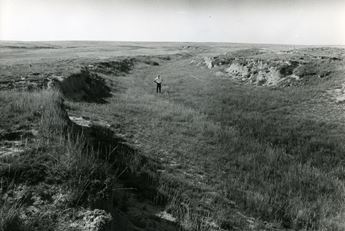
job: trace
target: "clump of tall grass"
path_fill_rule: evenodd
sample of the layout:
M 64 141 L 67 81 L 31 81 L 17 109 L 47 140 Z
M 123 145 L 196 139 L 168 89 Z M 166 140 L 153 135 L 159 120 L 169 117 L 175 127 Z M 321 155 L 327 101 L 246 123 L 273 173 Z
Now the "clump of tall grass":
M 2 107 L 1 114 L 7 124 L 2 124 L 5 126 L 9 126 L 13 123 L 18 123 L 22 127 L 33 128 L 31 127 L 37 128 L 39 123 L 39 128 L 42 134 L 49 132 L 57 131 L 66 126 L 68 122 L 67 115 L 63 107 L 63 99 L 58 91 L 50 90 L 40 90 L 42 91 L 28 92 L 6 91 L 0 92 L 0 102 Z
M 112 195 L 112 190 L 117 181 L 116 174 L 117 176 L 117 170 L 112 164 L 103 159 L 103 154 L 93 148 L 88 142 L 86 137 L 82 134 L 77 134 L 77 135 L 69 133 L 62 141 L 59 146 L 58 155 L 55 156 L 56 160 L 49 170 L 49 176 L 65 183 L 72 192 L 70 203 L 75 206 L 83 204 L 90 205 L 94 204 L 99 200 L 109 199 Z
M 32 183 L 36 183 L 45 178 L 47 166 L 54 160 L 48 154 L 50 146 L 48 144 L 50 139 L 60 135 L 67 126 L 68 122 L 67 115 L 63 108 L 63 100 L 58 91 L 48 90 L 29 92 L 6 91 L 0 92 L 0 104 L 2 109 L 0 112 L 2 119 L 0 124 L 3 129 L 4 133 L 9 132 L 18 132 L 19 133 L 31 130 L 37 130 L 38 136 L 33 136 L 28 140 L 23 141 L 20 135 L 16 138 L 22 142 L 24 153 L 18 156 L 8 156 L 5 163 L 3 158 L 0 170 L 0 175 L 4 182 L 16 181 L 19 182 L 28 181 Z
M 31 92 L 23 91 L 0 91 L 0 102 L 7 102 L 8 104 L 4 110 L 9 113 L 13 113 L 17 112 L 29 114 L 32 114 L 36 112 L 42 111 L 42 109 L 52 108 L 59 104 L 61 105 L 62 99 L 58 91 L 50 90 L 42 90 L 38 91 Z
M 63 105 L 63 99 L 58 91 L 51 90 L 45 90 L 34 92 L 20 92 L 10 91 L 0 93 L 0 104 L 5 104 L 5 109 L 1 111 L 10 127 L 16 119 L 28 128 L 34 128 L 38 130 L 38 135 L 34 137 L 35 145 L 29 144 L 23 149 L 26 149 L 22 154 L 9 157 L 4 164 L 0 164 L 0 176 L 2 184 L 4 190 L 11 189 L 11 185 L 24 184 L 30 185 L 44 182 L 48 184 L 62 184 L 70 193 L 66 206 L 95 206 L 100 201 L 112 200 L 114 187 L 117 182 L 117 174 L 116 168 L 104 158 L 107 154 L 95 148 L 89 138 L 84 134 L 82 129 L 75 129 L 69 120 Z M 20 207 L 13 207 L 6 209 L 3 207 L 0 215 L 7 214 L 3 216 L 0 224 L 4 231 L 11 230 L 25 230 L 18 226 L 22 224 L 20 217 L 19 218 Z M 10 229 L 6 228 L 9 223 L 13 227 L 19 227 L 14 229 Z
M 21 219 L 20 218 L 20 204 L 18 203 L 11 205 L 7 203 L 2 203 L 0 207 L 0 230 L 3 231 L 27 231 L 31 230 L 30 227 L 23 223 Z

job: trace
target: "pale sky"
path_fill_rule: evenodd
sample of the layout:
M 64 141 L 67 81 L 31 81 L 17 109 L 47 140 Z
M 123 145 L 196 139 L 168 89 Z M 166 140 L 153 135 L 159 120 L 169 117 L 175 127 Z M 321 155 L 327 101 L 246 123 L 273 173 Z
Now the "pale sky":
M 345 0 L 205 0 L 68 0 L 0 0 L 0 40 L 95 40 L 134 41 L 171 41 L 265 43 L 319 45 L 345 45 Z

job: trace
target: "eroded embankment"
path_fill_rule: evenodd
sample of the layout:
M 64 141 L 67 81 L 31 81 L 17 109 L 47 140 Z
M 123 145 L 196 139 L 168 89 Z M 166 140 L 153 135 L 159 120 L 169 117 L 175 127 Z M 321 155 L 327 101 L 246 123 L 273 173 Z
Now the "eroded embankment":
M 219 76 L 227 76 L 231 78 L 240 80 L 244 82 L 254 84 L 260 86 L 277 86 L 281 87 L 296 86 L 301 86 L 307 84 L 318 82 L 329 77 L 332 73 L 336 71 L 343 59 L 341 54 L 329 55 L 312 55 L 308 53 L 308 50 L 292 50 L 275 52 L 262 49 L 245 49 L 240 51 L 226 53 L 225 55 L 221 55 L 210 57 L 200 57 L 192 60 L 191 63 L 199 66 L 204 65 L 209 69 L 214 69 Z M 326 51 L 320 50 L 324 53 Z
M 71 75 L 67 78 L 60 82 L 59 88 L 64 96 L 65 97 L 70 100 L 77 101 L 104 103 L 106 98 L 111 96 L 110 89 L 104 82 L 104 80 L 97 75 L 92 73 L 88 69 L 84 68 L 86 69 L 82 69 L 80 73 L 76 73 Z
M 64 106 L 63 99 L 70 100 L 103 103 L 105 98 L 110 97 L 110 89 L 98 75 L 87 70 L 82 71 L 54 83 L 54 87 L 50 86 L 50 90 L 26 91 L 19 92 L 13 91 L 1 92 L 0 102 L 5 109 L 0 112 L 4 118 L 1 131 L 0 174 L 2 184 L 1 189 L 1 214 L 0 228 L 6 230 L 37 230 L 179 230 L 181 226 L 179 219 L 185 219 L 187 211 L 186 206 L 175 202 L 179 197 L 174 184 L 161 178 L 158 170 L 162 168 L 157 162 L 142 155 L 114 133 L 105 121 L 99 122 L 81 123 L 72 116 L 68 116 Z M 165 210 L 167 203 L 174 198 L 175 204 L 170 207 L 170 211 Z M 16 127 L 10 127 L 17 121 L 21 122 Z M 163 191 L 162 181 L 165 185 Z
M 208 189 L 202 189 L 193 183 L 183 182 L 177 177 L 173 177 L 164 173 L 166 169 L 159 163 L 140 154 L 140 150 L 133 150 L 132 154 L 127 156 L 123 161 L 119 161 L 122 157 L 117 156 L 116 159 L 110 159 L 111 162 L 116 161 L 121 166 L 121 170 L 120 179 L 125 189 L 126 195 L 130 195 L 127 203 L 129 203 L 127 210 L 123 211 L 128 219 L 135 227 L 148 228 L 154 224 L 162 229 L 171 226 L 164 223 L 171 223 L 172 227 L 178 227 L 186 229 L 204 229 L 206 230 L 219 229 L 221 225 L 223 229 L 230 229 L 234 226 L 228 224 L 216 224 L 214 220 L 216 218 L 211 214 L 214 214 L 215 204 L 221 202 L 229 203 L 218 194 L 213 192 L 211 194 Z M 109 150 L 118 149 L 111 143 L 117 139 L 113 136 L 111 121 L 97 120 L 84 116 L 76 111 L 72 111 L 70 117 L 74 122 L 84 127 L 85 131 L 91 131 L 92 137 L 99 137 L 96 142 L 100 142 L 102 147 L 108 147 Z M 249 226 L 253 220 L 243 215 L 242 216 L 234 212 L 234 217 L 242 222 L 244 227 Z M 106 135 L 98 134 L 93 134 L 94 127 L 102 128 Z M 94 68 L 93 73 L 99 76 L 107 72 L 96 72 Z M 149 65 L 158 66 L 150 63 Z M 157 228 L 152 229 L 157 231 Z
M 44 62 L 31 63 L 13 64 L 15 65 L 7 64 L 0 64 L 0 90 L 8 90 L 12 89 L 24 91 L 30 91 L 40 89 L 45 89 L 47 85 L 49 86 L 53 86 L 65 79 L 73 74 L 77 75 L 81 75 L 81 70 L 87 70 L 94 74 L 103 75 L 120 76 L 128 74 L 136 65 L 157 66 L 162 62 L 168 61 L 177 57 L 180 55 L 171 56 L 159 55 L 157 56 L 137 56 L 134 58 L 120 57 L 109 59 L 72 59 L 59 60 L 55 62 Z
M 249 217 L 242 213 L 238 205 L 234 202 L 230 200 L 222 193 L 205 184 L 198 184 L 198 175 L 191 174 L 191 178 L 188 178 L 180 172 L 190 173 L 189 168 L 193 163 L 189 163 L 184 166 L 176 158 L 170 157 L 175 160 L 175 166 L 168 170 L 166 165 L 162 166 L 151 159 L 144 158 L 152 168 L 148 168 L 149 172 L 135 169 L 128 173 L 125 166 L 125 172 L 119 174 L 126 179 L 123 182 L 125 189 L 128 189 L 130 195 L 128 210 L 124 212 L 129 220 L 137 227 L 146 228 L 150 227 L 153 219 L 164 218 L 187 230 L 231 230 L 240 227 L 243 229 L 258 229 L 263 226 L 269 229 L 276 226 L 270 224 L 264 225 L 262 221 Z M 73 120 L 80 125 L 87 127 L 91 127 L 95 124 L 102 124 L 107 127 L 112 131 L 112 121 L 103 121 L 95 118 L 107 118 L 100 113 L 93 119 L 92 113 L 85 116 L 80 112 L 87 105 L 79 106 L 72 104 L 71 116 Z M 138 94 L 141 98 L 150 97 L 149 103 L 136 99 L 139 104 L 155 105 L 156 97 L 152 95 L 142 95 Z M 164 153 L 159 160 L 165 162 L 161 160 L 175 153 Z M 108 99 L 110 108 L 114 107 L 111 99 Z M 95 73 L 106 78 L 112 78 L 112 76 L 102 76 L 102 73 Z M 173 118 L 181 116 L 179 112 L 174 114 Z M 135 156 L 140 156 L 140 150 L 136 150 Z M 145 153 L 149 156 L 154 156 L 154 153 Z M 127 95 L 126 102 L 131 103 Z M 157 96 L 157 103 L 161 102 Z M 73 105 L 80 109 L 73 109 Z M 182 111 L 186 108 L 179 107 Z M 104 113 L 108 113 L 108 107 Z M 152 137 L 148 136 L 149 142 Z M 94 106 L 88 109 L 93 110 Z M 164 108 L 165 112 L 170 111 Z M 195 166 L 201 171 L 199 166 Z M 133 91 L 138 90 L 134 87 Z M 130 162 L 126 162 L 131 166 Z
M 102 149 L 105 153 L 114 150 L 126 150 L 123 155 L 118 155 L 107 157 L 107 161 L 113 162 L 120 166 L 119 182 L 123 183 L 124 191 L 119 193 L 125 194 L 127 207 L 120 211 L 124 213 L 128 223 L 133 226 L 145 229 L 160 230 L 173 230 L 177 228 L 188 229 L 193 229 L 201 226 L 205 229 L 220 229 L 212 220 L 212 209 L 207 208 L 206 204 L 201 208 L 191 199 L 196 192 L 201 192 L 198 187 L 188 184 L 170 176 L 162 175 L 164 168 L 160 163 L 141 154 L 140 150 L 134 149 L 127 145 L 125 140 L 118 138 L 112 131 L 111 121 L 95 120 L 77 113 L 73 111 L 69 118 L 82 127 L 85 132 L 89 133 L 93 143 L 97 144 L 97 149 Z M 106 71 L 98 73 L 97 69 L 93 69 L 93 75 L 104 74 Z M 218 195 L 209 195 L 214 199 Z M 150 62 L 149 65 L 158 66 L 155 64 Z M 148 64 L 146 59 L 144 64 Z M 76 88 L 74 91 L 79 92 Z M 116 223 L 115 227 L 120 224 Z M 60 84 L 59 87 L 64 86 Z
M 122 139 L 118 137 L 108 128 L 102 125 L 82 126 L 76 124 L 67 118 L 59 93 L 51 91 L 32 93 L 15 93 L 11 92 L 1 93 L 1 103 L 9 105 L 3 111 L 7 124 L 13 122 L 11 118 L 17 118 L 21 113 L 26 122 L 20 126 L 36 132 L 22 132 L 17 127 L 10 132 L 2 132 L 1 141 L 2 146 L 15 141 L 22 144 L 20 150 L 13 148 L 0 153 L 1 195 L 0 226 L 2 230 L 31 230 L 131 230 L 150 227 L 154 230 L 177 230 L 179 226 L 174 222 L 162 218 L 159 213 L 167 200 L 165 195 L 158 193 L 159 176 L 157 175 L 158 163 L 143 156 L 137 151 L 132 148 Z
M 110 121 L 96 120 L 84 117 L 81 111 L 75 111 L 67 117 L 62 98 L 82 103 L 80 107 L 100 103 L 107 103 L 113 89 L 108 80 L 118 75 L 125 75 L 133 69 L 127 69 L 130 62 L 126 61 L 124 69 L 118 70 L 119 62 L 94 62 L 79 71 L 62 78 L 56 78 L 50 85 L 50 89 L 58 88 L 53 94 L 32 96 L 33 92 L 19 93 L 25 95 L 14 95 L 12 99 L 21 98 L 33 99 L 9 107 L 7 114 L 14 114 L 13 118 L 17 118 L 20 114 L 29 110 L 29 114 L 25 121 L 32 121 L 29 127 L 35 123 L 38 131 L 34 141 L 28 140 L 28 144 L 39 143 L 31 149 L 24 148 L 23 152 L 8 159 L 1 170 L 1 177 L 7 180 L 5 194 L 3 214 L 13 211 L 14 215 L 8 218 L 12 222 L 31 227 L 38 224 L 41 229 L 66 230 L 70 229 L 85 230 L 101 230 L 172 230 L 182 229 L 191 230 L 230 230 L 240 226 L 244 229 L 250 229 L 256 225 L 255 219 L 242 214 L 236 205 L 213 190 L 205 189 L 171 174 L 164 174 L 166 166 L 141 154 L 140 151 L 115 134 Z M 143 58 L 137 58 L 133 65 L 155 66 L 170 59 L 160 58 L 151 60 Z M 229 211 L 226 218 L 231 217 L 230 221 L 225 219 L 215 222 L 214 212 L 223 206 Z M 10 117 L 8 124 L 13 123 Z M 12 186 L 9 182 L 14 182 Z

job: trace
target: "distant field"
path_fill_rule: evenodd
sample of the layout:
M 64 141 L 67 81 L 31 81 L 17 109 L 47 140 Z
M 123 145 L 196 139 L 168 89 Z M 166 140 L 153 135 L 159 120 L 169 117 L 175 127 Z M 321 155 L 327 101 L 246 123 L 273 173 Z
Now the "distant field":
M 88 42 L 83 41 L 49 42 L 10 42 L 0 41 L 0 50 L 2 54 L 0 58 L 2 63 L 15 62 L 22 63 L 37 62 L 43 59 L 54 60 L 68 58 L 66 59 L 77 58 L 109 58 L 119 56 L 153 55 L 164 54 L 162 55 L 174 54 L 184 51 L 183 47 L 190 46 L 201 48 L 194 52 L 198 52 L 202 51 L 217 54 L 228 51 L 228 49 L 238 49 L 252 47 L 262 47 L 262 45 L 256 45 L 216 43 L 170 43 L 166 42 L 162 43 L 136 42 L 96 42 L 92 41 Z M 269 47 L 277 49 L 294 46 L 264 45 L 264 47 Z
M 65 188 L 72 195 L 63 206 L 79 211 L 100 209 L 112 215 L 111 229 L 136 230 L 267 230 L 344 230 L 345 202 L 344 140 L 345 136 L 345 49 L 340 47 L 317 47 L 276 45 L 191 43 L 67 42 L 0 42 L 0 90 L 1 115 L 4 120 L 0 124 L 0 175 L 5 186 L 1 193 L 15 192 L 20 187 L 29 187 L 32 192 L 43 185 L 53 195 L 53 187 Z M 4 217 L 10 207 L 18 217 L 18 224 L 33 224 L 41 212 L 33 213 L 21 222 L 20 217 L 32 203 L 26 202 L 17 208 L 10 201 L 2 198 L 0 215 Z M 153 80 L 159 73 L 163 79 L 162 94 L 157 94 Z M 66 214 L 65 220 L 54 221 L 66 226 L 70 222 L 82 222 L 76 217 L 69 221 Z M 38 165 L 32 165 L 40 171 L 29 171 L 33 159 L 43 161 Z M 34 205 L 40 212 L 50 203 L 48 199 L 41 205 Z M 93 169 L 90 180 L 83 178 L 88 168 Z M 36 181 L 24 177 L 27 170 Z M 5 227 L 7 220 L 3 219 L 0 226 Z M 58 215 L 61 208 L 52 207 Z M 46 224 L 55 223 L 50 217 Z M 41 144 L 34 149 L 34 142 Z M 77 137 L 83 135 L 83 142 Z M 10 172 L 8 166 L 13 166 Z

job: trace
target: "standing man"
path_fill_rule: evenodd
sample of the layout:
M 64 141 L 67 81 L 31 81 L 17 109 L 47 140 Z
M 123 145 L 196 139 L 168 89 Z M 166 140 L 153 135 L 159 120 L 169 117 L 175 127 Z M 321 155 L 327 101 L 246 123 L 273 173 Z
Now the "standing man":
M 156 91 L 157 93 L 161 93 L 161 86 L 163 81 L 160 76 L 159 74 L 154 80 L 154 81 L 156 84 Z

